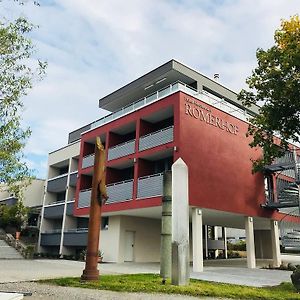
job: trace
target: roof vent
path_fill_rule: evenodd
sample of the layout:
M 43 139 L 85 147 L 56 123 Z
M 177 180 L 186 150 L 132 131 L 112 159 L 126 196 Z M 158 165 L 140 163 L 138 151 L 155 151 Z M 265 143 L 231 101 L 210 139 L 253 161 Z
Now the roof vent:
M 220 76 L 219 73 L 215 73 L 213 77 L 215 81 L 219 81 L 218 80 Z

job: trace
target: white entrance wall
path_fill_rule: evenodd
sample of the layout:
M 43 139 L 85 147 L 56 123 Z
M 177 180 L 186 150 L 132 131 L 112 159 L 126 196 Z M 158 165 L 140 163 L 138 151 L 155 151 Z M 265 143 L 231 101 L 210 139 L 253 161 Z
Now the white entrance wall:
M 161 219 L 155 219 L 127 216 L 109 216 L 108 230 L 102 230 L 100 234 L 100 240 L 99 247 L 104 253 L 104 261 L 109 262 L 124 262 L 126 258 L 126 232 L 131 231 L 135 233 L 134 244 L 134 262 L 160 262 L 160 245 L 161 223 Z
M 110 216 L 109 218 L 108 229 L 105 230 L 101 230 L 100 235 L 99 249 L 104 253 L 103 259 L 107 262 L 118 262 L 120 243 L 119 245 L 120 235 L 120 216 Z

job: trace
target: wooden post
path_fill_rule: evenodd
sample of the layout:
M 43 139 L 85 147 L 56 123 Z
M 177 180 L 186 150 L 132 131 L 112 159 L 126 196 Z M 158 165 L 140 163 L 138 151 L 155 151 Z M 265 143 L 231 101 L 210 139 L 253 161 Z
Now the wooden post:
M 99 244 L 101 221 L 101 213 L 102 199 L 107 199 L 105 184 L 105 151 L 103 146 L 99 137 L 97 137 L 95 146 L 94 169 L 92 184 L 91 199 L 90 208 L 89 223 L 88 236 L 87 251 L 85 268 L 81 277 L 81 280 L 99 280 L 98 259 Z

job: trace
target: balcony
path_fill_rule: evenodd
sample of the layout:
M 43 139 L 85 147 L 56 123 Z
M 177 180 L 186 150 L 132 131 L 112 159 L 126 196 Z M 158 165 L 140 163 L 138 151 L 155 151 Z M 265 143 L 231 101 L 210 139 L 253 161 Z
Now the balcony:
M 135 139 L 134 139 L 118 145 L 117 145 L 113 147 L 109 148 L 108 153 L 108 160 L 111 160 L 119 158 L 127 155 L 132 154 L 135 152 Z
M 11 206 L 16 204 L 17 202 L 17 198 L 13 196 L 11 196 L 0 200 L 0 205 L 4 205 Z
M 162 196 L 163 192 L 163 173 L 158 173 L 160 174 L 155 174 L 138 178 L 138 185 L 137 198 L 147 198 L 151 197 Z
M 80 191 L 79 195 L 78 204 L 78 208 L 80 208 L 89 207 L 90 205 L 91 193 L 91 189 L 88 189 Z
M 76 187 L 77 179 L 77 173 L 79 172 L 75 171 L 77 172 L 74 172 L 70 174 L 69 185 L 73 187 Z
M 60 175 L 54 178 L 49 179 L 47 185 L 47 191 L 50 192 L 57 193 L 62 192 L 66 190 L 67 182 L 67 180 L 68 174 L 62 174 L 64 175 Z
M 171 126 L 160 130 L 146 135 L 141 137 L 139 141 L 139 151 L 141 151 L 165 144 L 173 141 L 173 136 L 174 126 Z
M 65 246 L 85 246 L 87 245 L 88 233 L 88 228 L 76 228 L 74 229 L 70 229 L 66 231 L 64 231 L 64 235 L 63 244 Z
M 67 205 L 66 213 L 68 216 L 72 216 L 73 215 L 74 201 L 70 202 L 68 202 Z
M 59 219 L 63 217 L 64 209 L 64 201 L 61 201 L 44 207 L 44 218 L 53 219 Z
M 122 202 L 130 200 L 133 198 L 133 180 L 131 179 L 132 180 L 127 180 L 107 185 L 107 191 L 109 198 L 106 203 L 108 204 Z
M 139 100 L 134 102 L 131 104 L 96 121 L 91 124 L 91 129 L 93 129 L 101 126 L 112 121 L 124 116 L 141 108 L 172 94 L 181 90 L 187 92 L 194 94 L 197 92 L 183 83 L 177 82 L 176 82 L 164 88 Z
M 47 231 L 43 233 L 41 233 L 41 240 L 40 245 L 43 246 L 60 246 L 61 236 L 61 231 L 60 229 L 56 229 L 58 230 Z
M 91 155 L 88 155 L 84 157 L 83 156 L 82 165 L 82 169 L 93 166 L 94 164 L 94 154 L 89 154 Z

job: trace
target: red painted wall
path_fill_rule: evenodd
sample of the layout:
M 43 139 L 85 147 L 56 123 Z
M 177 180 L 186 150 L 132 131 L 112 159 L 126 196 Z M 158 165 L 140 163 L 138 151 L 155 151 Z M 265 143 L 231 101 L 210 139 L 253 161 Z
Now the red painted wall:
M 161 197 L 138 200 L 136 198 L 136 186 L 137 178 L 152 173 L 152 165 L 142 158 L 147 154 L 152 154 L 159 151 L 176 146 L 176 151 L 173 152 L 174 161 L 181 156 L 189 167 L 189 185 L 190 205 L 200 207 L 243 214 L 249 216 L 271 217 L 278 220 L 282 219 L 285 215 L 271 210 L 263 209 L 260 205 L 265 203 L 263 175 L 259 174 L 253 175 L 251 158 L 255 159 L 261 155 L 261 151 L 257 149 L 250 149 L 249 144 L 250 140 L 246 136 L 248 124 L 222 111 L 183 93 L 179 92 L 133 113 L 88 132 L 82 136 L 78 175 L 79 173 L 79 178 L 76 191 L 76 197 L 74 215 L 85 215 L 89 213 L 89 208 L 76 209 L 80 187 L 87 183 L 82 175 L 91 172 L 92 168 L 81 170 L 81 164 L 82 158 L 86 152 L 83 146 L 84 142 L 92 140 L 98 135 L 106 134 L 108 138 L 106 142 L 106 152 L 108 145 L 112 146 L 120 142 L 119 137 L 114 134 L 110 134 L 112 129 L 135 122 L 136 126 L 136 153 L 108 162 L 107 166 L 112 167 L 117 163 L 122 163 L 129 159 L 137 158 L 134 164 L 134 200 L 103 206 L 103 213 L 107 212 L 156 206 L 161 205 Z M 174 141 L 169 144 L 138 152 L 138 138 L 156 129 L 153 126 L 141 118 L 172 105 L 174 113 Z M 108 172 L 108 182 L 113 182 L 120 177 L 117 171 Z M 299 218 L 286 216 L 285 221 L 299 222 Z
M 251 216 L 265 216 L 270 215 L 270 210 L 269 212 L 259 206 L 265 202 L 263 176 L 259 174 L 252 175 L 252 165 L 251 158 L 257 158 L 261 155 L 261 151 L 249 147 L 249 140 L 246 136 L 248 125 L 247 123 L 237 119 L 228 114 L 183 93 L 180 93 L 180 142 L 178 156 L 181 156 L 189 168 L 189 186 L 190 204 L 204 208 L 208 208 L 244 214 Z

